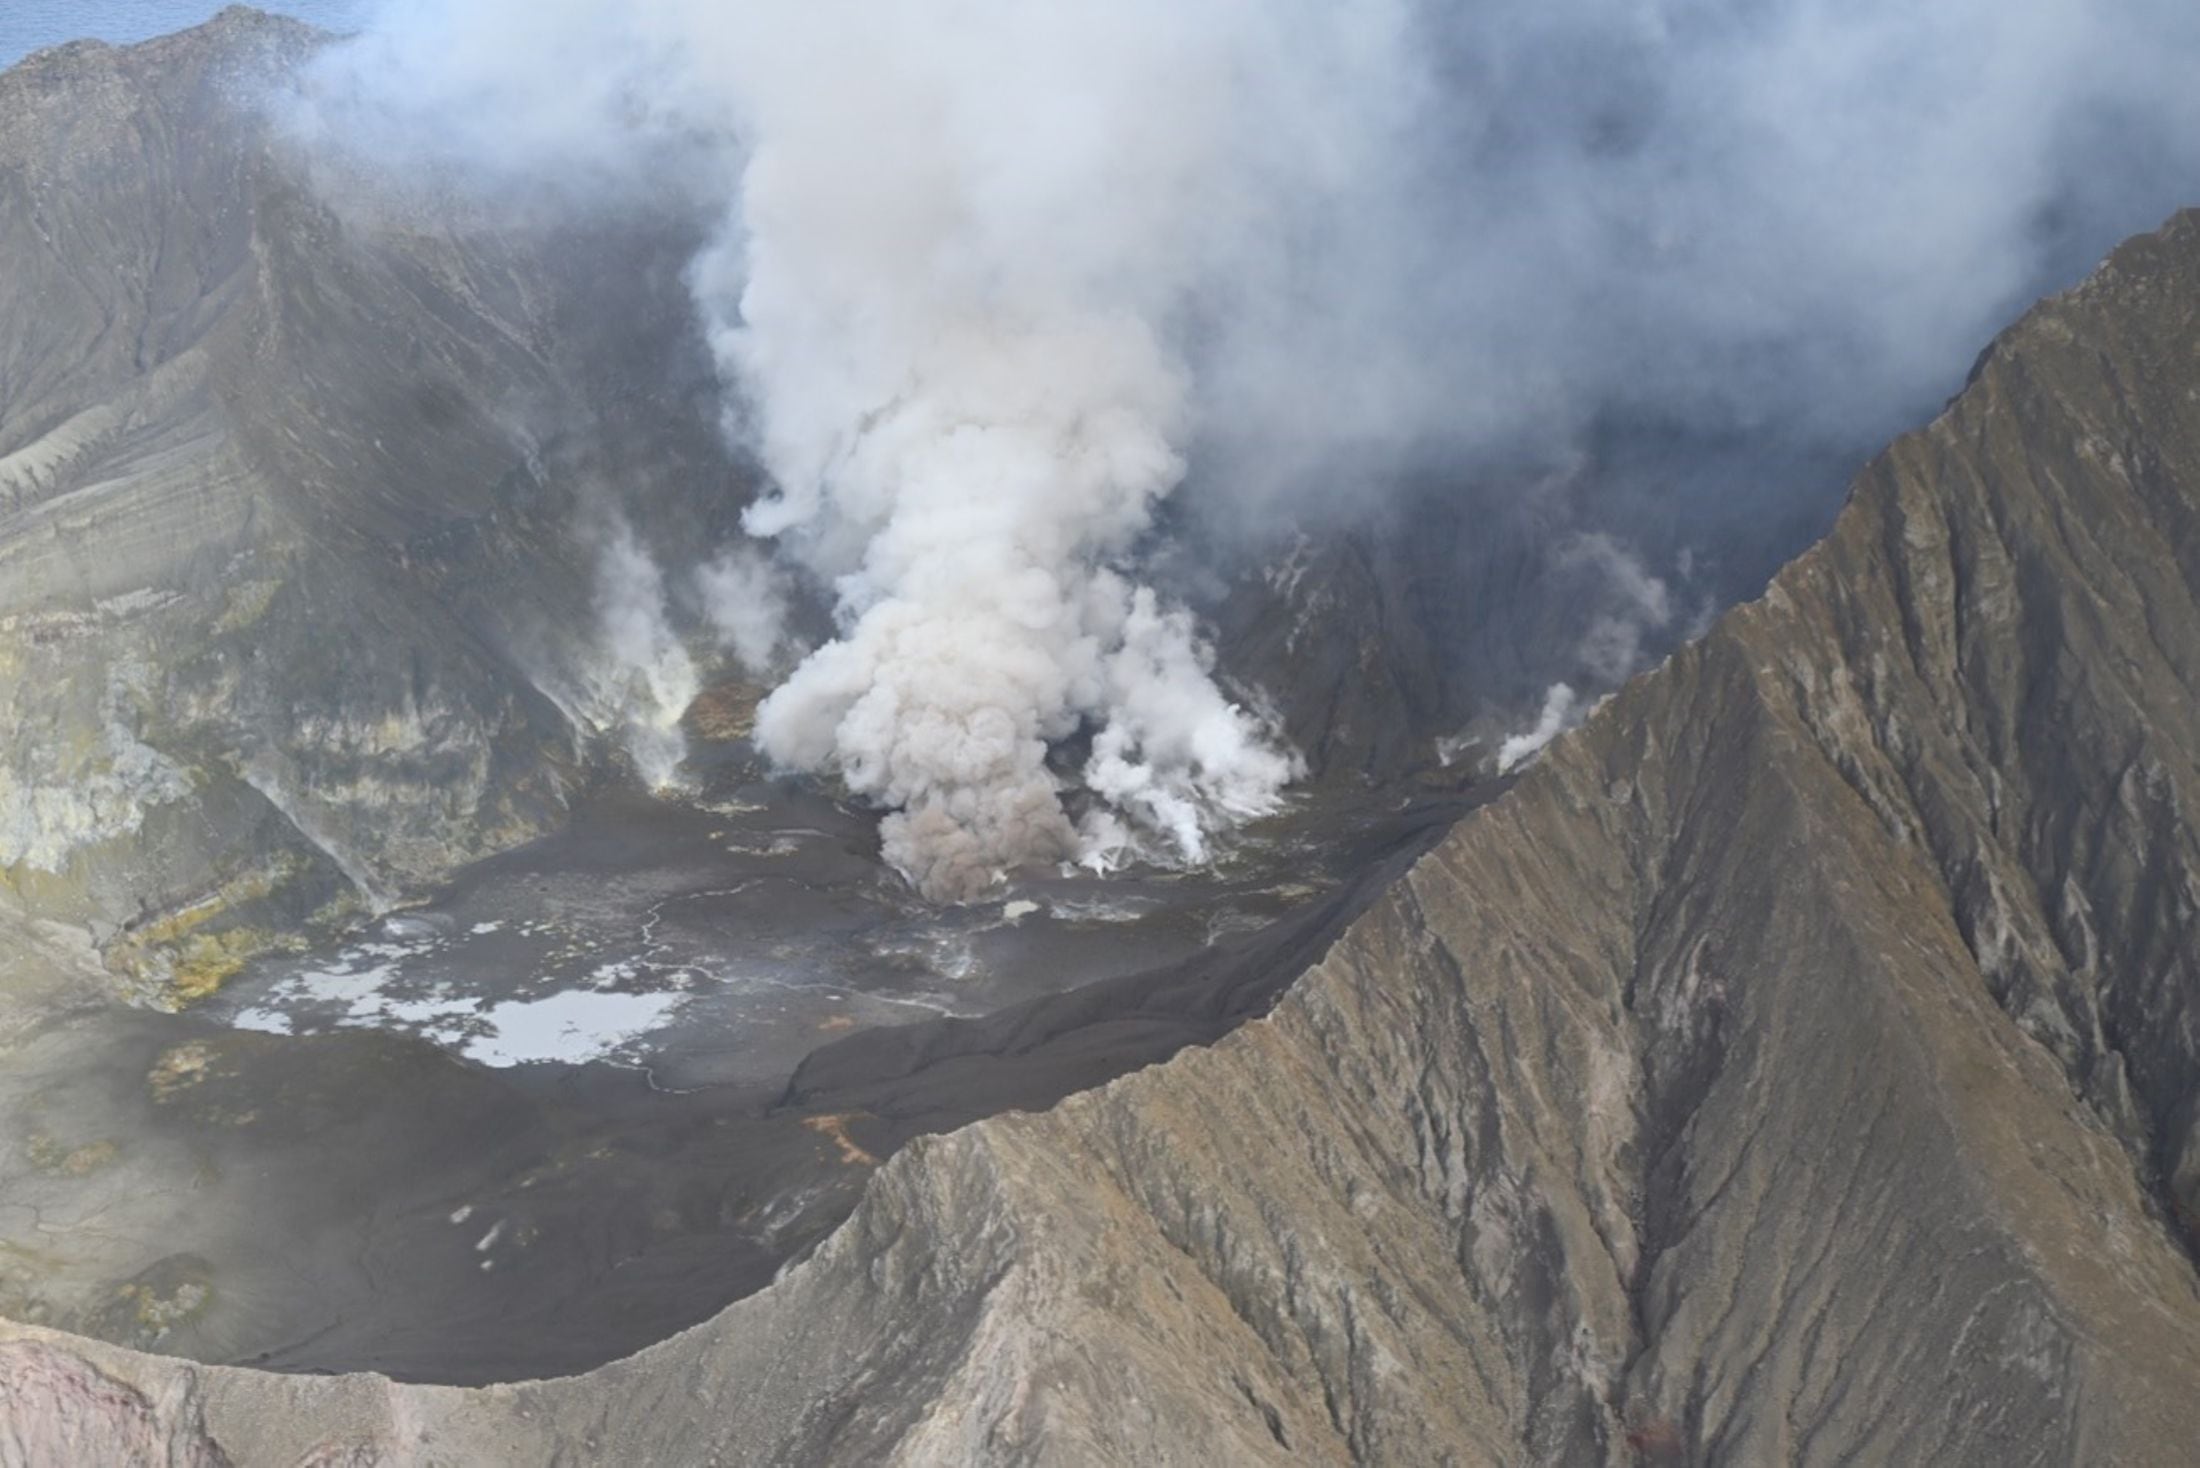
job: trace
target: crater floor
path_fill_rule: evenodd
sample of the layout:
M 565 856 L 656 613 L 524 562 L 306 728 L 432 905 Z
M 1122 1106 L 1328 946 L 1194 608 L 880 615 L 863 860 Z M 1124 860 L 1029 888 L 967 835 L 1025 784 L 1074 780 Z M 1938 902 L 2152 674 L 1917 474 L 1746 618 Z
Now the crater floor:
M 846 1214 L 867 1174 L 906 1138 L 1156 1059 L 1255 1010 L 1303 964 L 1303 935 L 1333 932 L 1387 852 L 1416 849 L 1458 799 L 1435 791 L 1303 796 L 1203 870 L 1022 872 L 983 902 L 943 909 L 923 902 L 878 861 L 872 819 L 815 791 L 756 779 L 729 761 L 697 791 L 671 799 L 612 789 L 582 804 L 563 831 L 467 869 L 429 901 L 387 913 L 335 942 L 298 943 L 255 961 L 212 997 L 178 1014 L 102 1009 L 59 1018 L 25 1043 L 0 1083 L 8 1140 L 0 1158 L 0 1314 L 195 1359 L 309 1371 L 378 1370 L 402 1379 L 471 1383 L 582 1371 L 673 1333 L 753 1290 Z

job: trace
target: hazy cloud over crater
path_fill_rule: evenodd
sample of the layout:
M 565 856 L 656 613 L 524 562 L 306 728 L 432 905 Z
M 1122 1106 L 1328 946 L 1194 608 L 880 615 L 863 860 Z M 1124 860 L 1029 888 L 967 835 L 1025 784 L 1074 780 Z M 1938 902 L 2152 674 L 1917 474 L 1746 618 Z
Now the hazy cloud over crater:
M 1266 724 L 1218 687 L 1198 627 L 1140 572 L 1159 505 L 1190 479 L 1213 518 L 1261 525 L 1310 508 L 1349 512 L 1401 466 L 1524 456 L 1554 462 L 1612 422 L 1798 445 L 1869 445 L 1955 389 L 1973 352 L 2020 305 L 2200 191 L 2200 12 L 2170 0 L 1943 4 L 1575 0 L 1483 4 L 941 0 L 720 3 L 716 0 L 399 0 L 317 66 L 293 115 L 303 135 L 401 166 L 556 191 L 576 207 L 616 207 L 633 188 L 675 189 L 720 221 L 690 280 L 727 389 L 726 424 L 773 476 L 747 527 L 830 592 L 839 634 L 794 667 L 759 713 L 759 742 L 786 765 L 832 771 L 889 809 L 888 852 L 931 893 L 961 896 L 1018 861 L 1153 846 L 1196 858 L 1211 830 L 1270 807 L 1295 766 Z M 1589 525 L 1553 553 L 1610 569 L 1629 612 L 1593 649 L 1600 662 L 1628 662 L 1632 638 L 1684 618 L 1648 569 Z M 743 562 L 726 624 L 755 658 L 779 636 Z M 1081 731 L 1091 753 L 1066 766 L 1063 742 Z

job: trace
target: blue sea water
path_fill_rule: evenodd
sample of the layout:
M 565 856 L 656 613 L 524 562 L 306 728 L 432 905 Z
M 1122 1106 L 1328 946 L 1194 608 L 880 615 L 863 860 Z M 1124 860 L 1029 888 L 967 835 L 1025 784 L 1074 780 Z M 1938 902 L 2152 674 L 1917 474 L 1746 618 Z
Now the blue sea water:
M 93 38 L 114 42 L 134 42 L 196 25 L 223 8 L 227 0 L 0 0 L 0 68 L 11 64 L 33 51 L 75 39 Z M 258 0 L 259 8 L 297 16 L 334 31 L 357 29 L 376 6 L 376 0 Z

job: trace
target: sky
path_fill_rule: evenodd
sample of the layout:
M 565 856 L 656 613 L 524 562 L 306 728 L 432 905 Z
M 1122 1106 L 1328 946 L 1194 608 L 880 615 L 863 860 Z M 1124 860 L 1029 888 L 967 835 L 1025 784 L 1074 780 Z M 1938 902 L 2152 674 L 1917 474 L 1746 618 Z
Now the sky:
M 0 5 L 0 66 L 12 64 L 31 52 L 71 40 L 93 38 L 115 42 L 137 41 L 197 25 L 223 8 L 223 0 L 5 0 Z M 371 0 L 260 0 L 259 8 L 298 16 L 335 31 L 356 29 L 371 6 Z

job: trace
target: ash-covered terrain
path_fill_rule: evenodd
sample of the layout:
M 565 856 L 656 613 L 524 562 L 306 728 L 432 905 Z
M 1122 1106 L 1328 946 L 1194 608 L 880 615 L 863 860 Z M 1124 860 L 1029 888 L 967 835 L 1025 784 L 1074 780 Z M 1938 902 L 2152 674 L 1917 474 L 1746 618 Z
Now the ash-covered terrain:
M 0 1463 L 2174 1463 L 2200 1436 L 2200 221 L 2181 213 L 1957 358 L 1936 416 L 1928 347 L 2055 269 L 2121 203 L 2179 183 L 2176 146 L 2075 187 L 2094 134 L 2028 154 L 2060 208 L 1938 273 L 1945 299 L 1860 305 L 1842 349 L 1782 337 L 1888 258 L 1853 220 L 1789 274 L 1619 291 L 1692 205 L 1656 141 L 1700 126 L 1622 65 L 1576 155 L 1524 183 L 1481 151 L 1509 125 L 1572 123 L 1585 53 L 1565 23 L 1462 31 L 1434 74 L 1489 103 L 1487 134 L 1436 138 L 1524 211 L 1450 243 L 1486 274 L 1522 226 L 1650 180 L 1674 211 L 1632 245 L 1552 253 L 1536 325 L 1249 184 L 1310 77 L 1356 101 L 1389 34 L 1307 72 L 1281 52 L 1237 94 L 1259 148 L 1178 94 L 1111 152 L 1110 77 L 1241 78 L 1243 15 L 1116 29 L 881 33 L 825 99 L 774 82 L 830 24 L 769 35 L 644 5 L 641 30 L 578 31 L 591 63 L 667 84 L 608 98 L 656 163 L 573 127 L 602 96 L 541 97 L 506 54 L 460 55 L 438 15 L 347 43 L 246 10 L 140 47 L 63 46 L 0 74 Z M 1202 252 L 1280 223 L 1324 265 L 1379 259 L 1428 289 L 1426 330 L 1357 340 L 1393 303 L 1368 286 L 1333 300 L 1263 255 L 1227 290 Z M 1248 299 L 1298 302 L 1288 338 L 1411 411 L 1332 389 L 1339 426 L 1293 435 L 1309 370 L 1252 372 L 1280 328 Z M 1643 44 L 1710 111 L 1740 108 L 1720 62 L 1779 57 L 1786 31 L 1685 36 Z M 1333 106 L 1288 139 L 1362 204 L 1378 128 Z M 1520 378 L 1463 407 L 1416 401 L 1470 366 L 1447 335 L 1475 319 Z M 1096 78 L 1066 112 L 1024 94 L 992 44 Z M 957 152 L 1004 99 L 1057 124 Z M 2184 104 L 2133 73 L 2122 140 Z M 940 126 L 849 174 L 906 103 Z M 1057 170 L 1123 186 L 1064 228 Z M 1943 244 L 1992 235 L 1959 201 L 1911 223 Z M 1994 35 L 1995 76 L 2025 78 L 2041 37 Z M 1634 385 L 1614 362 L 1658 338 L 1672 353 Z M 1149 217 L 1196 197 L 1229 227 Z M 1857 349 L 1887 382 L 1844 389 Z M 1150 195 L 1132 166 L 1181 159 Z

